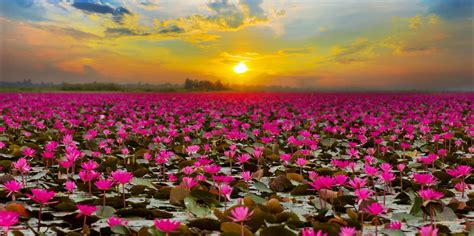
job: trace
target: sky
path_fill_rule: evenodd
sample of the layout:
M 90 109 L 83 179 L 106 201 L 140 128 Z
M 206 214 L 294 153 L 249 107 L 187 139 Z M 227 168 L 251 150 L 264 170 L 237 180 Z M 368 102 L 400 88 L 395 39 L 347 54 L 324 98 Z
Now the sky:
M 474 89 L 473 74 L 473 1 L 468 0 L 227 0 L 0 0 L 0 81 L 19 81 L 30 79 L 34 82 L 81 82 L 154 83 L 182 83 L 186 78 L 213 81 L 220 80 L 225 83 L 248 85 L 284 86 L 321 89 L 468 89 Z M 241 62 L 249 69 L 240 75 L 232 69 Z

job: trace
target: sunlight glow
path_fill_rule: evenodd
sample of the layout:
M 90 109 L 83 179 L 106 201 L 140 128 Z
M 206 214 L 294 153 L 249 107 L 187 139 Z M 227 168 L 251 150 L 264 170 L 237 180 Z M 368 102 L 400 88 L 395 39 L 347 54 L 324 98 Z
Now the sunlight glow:
M 240 62 L 240 63 L 234 66 L 233 69 L 235 73 L 240 74 L 245 73 L 248 69 L 246 65 L 242 62 Z

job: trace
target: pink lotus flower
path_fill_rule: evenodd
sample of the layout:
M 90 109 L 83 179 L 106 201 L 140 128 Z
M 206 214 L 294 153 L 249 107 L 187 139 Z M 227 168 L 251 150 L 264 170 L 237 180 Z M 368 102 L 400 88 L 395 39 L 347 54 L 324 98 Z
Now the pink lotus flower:
M 419 236 L 437 236 L 438 234 L 438 230 L 437 228 L 432 226 L 433 225 L 427 225 L 429 226 L 425 226 L 421 227 L 419 231 L 417 232 L 421 235 Z
M 446 172 L 447 173 L 453 177 L 456 178 L 463 178 L 468 177 L 471 173 L 473 169 L 472 167 L 464 165 L 461 165 L 451 169 L 447 169 Z
M 396 230 L 401 230 L 402 224 L 400 221 L 394 221 L 392 222 L 391 222 L 388 224 L 386 226 L 387 229 Z
M 367 180 L 356 177 L 355 178 L 349 181 L 349 185 L 354 188 L 357 189 L 362 188 L 367 184 Z
M 55 192 L 54 191 L 50 191 L 43 189 L 31 189 L 31 191 L 32 195 L 29 194 L 25 194 L 32 200 L 35 202 L 41 204 L 39 205 L 52 204 L 56 202 L 48 202 L 55 196 Z
M 247 182 L 251 180 L 252 179 L 252 175 L 250 171 L 245 171 L 241 173 L 241 176 L 244 182 Z
M 11 195 L 12 196 L 12 200 L 15 201 L 15 197 L 14 193 L 16 193 L 23 188 L 23 185 L 19 182 L 15 180 L 10 180 L 3 184 L 4 188 L 8 191 L 7 197 Z
M 27 158 L 21 158 L 14 162 L 13 163 L 13 168 L 17 170 L 21 173 L 23 174 L 29 172 L 31 168 L 26 159 Z
M 424 189 L 426 190 L 421 190 L 418 192 L 421 198 L 425 201 L 433 200 L 437 200 L 441 199 L 444 195 L 445 194 L 435 191 L 434 191 L 430 189 Z
M 359 204 L 363 201 L 369 198 L 373 195 L 372 191 L 366 188 L 362 188 L 360 189 L 356 189 L 354 193 L 358 200 L 358 204 Z
M 29 147 L 27 147 L 22 150 L 22 154 L 26 157 L 33 157 L 36 152 L 36 150 Z
M 116 183 L 125 184 L 130 182 L 133 177 L 133 174 L 129 172 L 125 171 L 118 170 L 113 172 L 112 171 L 111 175 L 113 179 Z
M 125 184 L 130 182 L 133 177 L 133 174 L 131 173 L 130 172 L 117 170 L 111 173 L 113 180 L 117 183 L 123 184 L 122 185 L 122 195 L 123 205 L 124 209 L 126 207 L 125 194 Z M 105 200 L 105 196 L 104 194 L 104 198 Z
M 374 202 L 366 207 L 365 211 L 370 214 L 376 216 L 380 215 L 385 212 L 385 210 L 382 205 L 376 202 Z
M 98 168 L 99 166 L 100 165 L 96 162 L 92 160 L 87 161 L 89 162 L 85 162 L 81 164 L 81 166 L 84 170 L 88 171 L 92 171 Z
M 401 163 L 397 165 L 397 168 L 399 172 L 403 172 L 404 168 L 405 170 L 406 165 Z
M 79 210 L 80 213 L 79 213 L 78 217 L 82 215 L 85 216 L 91 216 L 96 210 L 97 209 L 96 206 L 92 205 L 88 205 L 78 204 L 76 206 Z
M 159 230 L 163 232 L 167 235 L 171 232 L 173 232 L 177 230 L 180 226 L 182 224 L 178 221 L 172 221 L 169 219 L 160 219 L 162 220 L 155 219 L 154 221 L 155 227 Z
M 231 215 L 233 216 L 228 216 L 228 218 L 232 220 L 234 222 L 241 222 L 246 221 L 250 219 L 254 212 L 252 211 L 249 212 L 249 208 L 244 206 L 239 206 L 241 207 L 237 207 L 231 210 Z
M 328 234 L 323 232 L 322 230 L 319 230 L 316 234 L 313 228 L 302 228 L 301 233 L 302 236 L 327 236 Z
M 194 178 L 190 177 L 183 177 L 182 180 L 182 186 L 183 186 L 188 189 L 190 189 L 197 185 L 198 183 Z
M 198 145 L 193 145 L 186 147 L 186 152 L 189 154 L 194 154 L 198 152 L 200 148 Z
M 114 185 L 114 181 L 110 179 L 100 179 L 95 182 L 95 186 L 100 190 L 104 191 L 108 190 Z
M 76 187 L 76 185 L 74 181 L 72 181 L 68 180 L 65 184 L 65 188 L 68 192 L 72 193 Z
M 426 174 L 415 173 L 413 176 L 414 180 L 419 184 L 422 185 L 422 190 L 423 188 L 423 186 L 428 185 L 433 185 L 431 184 L 435 183 L 436 179 L 433 175 L 428 173 Z
M 288 165 L 288 164 L 291 159 L 291 154 L 286 154 L 286 153 L 284 154 L 280 154 L 280 156 L 279 156 L 282 161 L 284 161 L 284 164 L 287 165 Z
M 365 165 L 364 168 L 364 172 L 368 175 L 372 177 L 378 175 L 378 169 L 376 167 L 368 166 L 370 165 Z
M 245 163 L 251 158 L 249 154 L 244 153 L 244 154 L 239 155 L 237 158 L 238 162 L 242 164 L 243 165 Z
M 356 235 L 356 229 L 353 227 L 341 227 L 340 229 L 339 236 L 352 236 Z
M 111 228 L 115 226 L 120 225 L 124 226 L 128 225 L 128 220 L 125 220 L 125 219 L 113 216 L 107 219 L 107 223 L 109 226 Z
M 230 196 L 233 190 L 233 188 L 228 185 L 221 185 L 220 187 L 219 185 L 219 190 L 221 194 L 225 196 L 226 199 L 230 201 L 231 199 L 231 197 Z
M 0 227 L 3 227 L 3 231 L 5 232 L 5 235 L 8 235 L 8 232 L 11 226 L 17 224 L 20 215 L 16 212 L 12 211 L 0 210 Z
M 31 189 L 32 195 L 28 194 L 26 195 L 32 200 L 35 202 L 40 204 L 38 216 L 38 223 L 37 230 L 39 233 L 41 226 L 41 221 L 42 209 L 43 205 L 57 203 L 55 202 L 49 202 L 55 195 L 55 191 L 50 191 L 43 189 Z
M 299 166 L 302 167 L 306 165 L 307 164 L 307 160 L 304 158 L 296 158 L 298 159 L 294 162 Z

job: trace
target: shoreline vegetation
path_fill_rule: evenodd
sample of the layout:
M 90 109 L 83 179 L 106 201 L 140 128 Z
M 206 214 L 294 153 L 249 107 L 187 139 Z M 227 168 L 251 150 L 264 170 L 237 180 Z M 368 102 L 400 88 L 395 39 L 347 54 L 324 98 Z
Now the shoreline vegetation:
M 337 88 L 332 89 L 312 87 L 307 87 L 303 88 L 299 87 L 277 86 L 255 85 L 244 85 L 223 83 L 219 80 L 214 82 L 207 80 L 197 80 L 187 79 L 182 83 L 165 83 L 159 84 L 143 83 L 139 82 L 135 83 L 92 82 L 86 83 L 68 83 L 64 82 L 60 83 L 34 83 L 30 80 L 26 80 L 17 82 L 10 82 L 0 81 L 0 92 L 151 92 L 170 93 L 193 92 L 298 92 L 353 92 L 357 93 L 362 92 L 401 93 L 426 93 L 449 92 L 471 93 L 474 92 L 474 88 L 466 88 L 462 90 L 431 90 L 427 89 L 423 90 L 417 89 L 371 89 L 355 87 Z

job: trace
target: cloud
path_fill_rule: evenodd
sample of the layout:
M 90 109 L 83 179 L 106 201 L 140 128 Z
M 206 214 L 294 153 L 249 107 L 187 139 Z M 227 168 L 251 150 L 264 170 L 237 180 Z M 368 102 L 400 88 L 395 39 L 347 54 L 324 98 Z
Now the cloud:
M 46 9 L 40 5 L 35 3 L 33 0 L 8 0 L 6 1 L 0 1 L 0 15 L 5 16 L 12 19 L 24 20 L 39 21 L 46 20 L 44 13 Z
M 435 47 L 423 46 L 417 46 L 413 47 L 405 47 L 402 49 L 402 53 L 403 52 L 410 55 L 431 55 L 436 53 L 440 50 L 439 49 Z
M 97 35 L 79 30 L 73 28 L 67 27 L 61 27 L 50 25 L 45 25 L 35 24 L 36 28 L 45 30 L 55 35 L 66 35 L 74 38 L 78 40 L 96 40 L 101 39 L 101 37 Z
M 171 26 L 152 31 L 147 32 L 137 29 L 124 27 L 108 28 L 104 31 L 104 32 L 107 37 L 111 37 L 132 36 L 141 36 L 162 35 L 169 35 L 182 33 L 185 31 L 184 30 L 175 25 L 171 25 Z
M 156 22 L 158 26 L 169 25 L 174 25 L 181 29 L 180 32 L 185 33 L 207 33 L 211 31 L 235 31 L 251 25 L 261 24 L 269 22 L 270 20 L 261 5 L 263 1 L 259 0 L 242 0 L 237 4 L 231 3 L 227 0 L 215 0 L 208 3 L 206 6 L 210 12 L 210 14 L 193 14 L 185 17 L 173 18 Z
M 120 7 L 114 8 L 108 5 L 105 5 L 99 2 L 92 2 L 89 0 L 75 0 L 72 6 L 87 13 L 102 14 L 111 14 L 116 22 L 121 22 L 123 18 L 124 15 L 129 15 L 132 13 L 124 7 Z
M 471 18 L 472 20 L 473 15 L 474 1 L 470 0 L 430 0 L 426 1 L 430 6 L 430 12 L 440 15 L 442 17 L 450 19 L 463 18 Z
M 356 62 L 361 62 L 366 61 L 374 57 L 374 43 L 367 40 L 368 39 L 359 38 L 352 42 L 351 44 L 342 46 L 336 46 L 332 48 L 332 52 L 330 58 L 329 56 L 329 61 L 334 61 L 341 64 L 350 64 Z
M 293 55 L 302 55 L 311 53 L 314 50 L 311 48 L 288 48 L 286 49 L 282 49 L 277 52 L 278 55 L 284 55 L 282 56 Z

